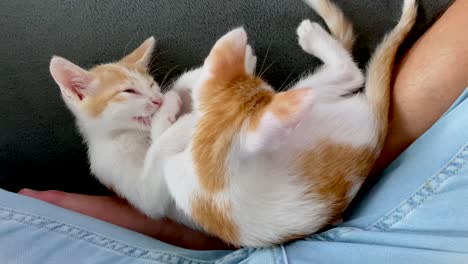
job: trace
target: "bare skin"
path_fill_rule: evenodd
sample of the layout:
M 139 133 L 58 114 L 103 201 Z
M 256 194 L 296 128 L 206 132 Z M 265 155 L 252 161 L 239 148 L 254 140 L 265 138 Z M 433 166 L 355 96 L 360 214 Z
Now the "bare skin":
M 376 172 L 380 171 L 388 165 L 413 142 L 433 125 L 445 112 L 468 85 L 468 34 L 463 33 L 468 26 L 468 0 L 457 0 L 444 14 L 413 46 L 405 55 L 396 73 L 396 77 L 392 94 L 391 117 L 388 136 L 382 153 L 376 165 Z
M 376 165 L 376 172 L 381 171 L 412 143 L 435 123 L 468 85 L 468 34 L 464 33 L 468 25 L 468 0 L 457 0 L 441 18 L 418 40 L 405 56 L 397 72 L 392 97 L 391 121 L 387 140 L 381 156 Z M 168 243 L 187 248 L 202 250 L 228 248 L 227 245 L 217 239 L 196 232 L 167 220 L 157 221 L 152 220 L 139 213 L 124 201 L 116 197 L 92 196 L 54 191 L 48 191 L 38 192 L 24 189 L 19 193 L 38 199 L 136 231 Z

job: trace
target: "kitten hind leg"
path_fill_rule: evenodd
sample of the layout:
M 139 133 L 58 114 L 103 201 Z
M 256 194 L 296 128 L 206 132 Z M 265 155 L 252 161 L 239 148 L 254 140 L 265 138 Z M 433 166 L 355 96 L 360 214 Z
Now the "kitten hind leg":
M 297 29 L 298 40 L 299 44 L 304 51 L 312 55 L 317 57 L 324 62 L 325 65 L 334 65 L 338 64 L 342 62 L 344 58 L 350 58 L 348 51 L 343 47 L 341 43 L 328 33 L 322 26 L 317 23 L 313 23 L 309 20 L 303 20 Z
M 298 38 L 299 44 L 305 52 L 315 56 L 323 61 L 323 65 L 314 73 L 305 77 L 293 86 L 293 89 L 308 88 L 312 88 L 317 91 L 317 96 L 324 96 L 334 98 L 338 98 L 359 88 L 364 84 L 364 76 L 353 60 L 350 53 L 343 47 L 341 43 L 332 36 L 317 23 L 312 23 L 308 20 L 304 20 L 297 29 Z

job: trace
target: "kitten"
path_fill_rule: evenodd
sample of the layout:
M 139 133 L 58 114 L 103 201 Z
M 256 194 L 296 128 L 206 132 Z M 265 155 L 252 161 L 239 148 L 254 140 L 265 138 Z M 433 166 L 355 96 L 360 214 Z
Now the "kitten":
M 135 50 L 117 62 L 98 65 L 89 70 L 84 69 L 63 58 L 54 56 L 50 63 L 50 73 L 60 88 L 63 99 L 76 118 L 77 125 L 88 147 L 88 153 L 91 170 L 101 183 L 128 199 L 132 204 L 142 205 L 140 190 L 134 185 L 136 180 L 143 172 L 145 157 L 151 142 L 156 140 L 175 120 L 181 106 L 181 100 L 175 91 L 171 91 L 162 96 L 159 86 L 148 72 L 148 67 L 154 47 L 155 41 L 153 36 L 145 41 Z M 161 188 L 166 188 L 164 184 L 149 182 L 146 184 L 156 184 L 153 188 L 154 192 Z M 145 198 L 151 198 L 151 194 L 146 194 Z
M 397 50 L 415 22 L 417 7 L 415 0 L 404 0 L 401 20 L 377 48 L 369 63 L 366 78 L 350 55 L 354 40 L 352 26 L 334 4 L 325 0 L 307 0 L 308 4 L 323 17 L 332 32 L 333 37 L 318 24 L 305 19 L 297 29 L 299 44 L 305 52 L 318 57 L 324 64 L 318 71 L 303 78 L 285 92 L 276 93 L 265 81 L 245 71 L 244 63 L 247 44 L 247 35 L 243 28 L 235 29 L 218 40 L 207 57 L 192 92 L 194 111 L 182 117 L 162 135 L 165 139 L 157 148 L 166 150 L 164 174 L 169 191 L 177 206 L 206 231 L 233 245 L 258 247 L 281 243 L 310 234 L 339 218 L 364 181 L 380 152 L 387 132 L 391 74 Z M 353 93 L 363 86 L 365 81 L 365 90 L 361 93 Z M 163 145 L 177 140 L 177 144 Z

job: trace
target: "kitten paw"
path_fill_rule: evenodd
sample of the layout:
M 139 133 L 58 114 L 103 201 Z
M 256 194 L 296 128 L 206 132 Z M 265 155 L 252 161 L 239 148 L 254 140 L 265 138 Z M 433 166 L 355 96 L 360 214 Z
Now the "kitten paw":
M 170 123 L 174 123 L 175 122 L 180 111 L 182 106 L 182 101 L 180 97 L 177 93 L 173 91 L 168 91 L 164 96 L 163 104 L 162 105 L 159 114 L 162 118 L 166 118 Z
M 254 55 L 252 47 L 249 45 L 248 44 L 246 48 L 245 61 L 245 68 L 248 74 L 253 75 L 255 74 L 255 72 L 257 61 L 257 57 Z
M 311 54 L 317 54 L 321 44 L 326 43 L 323 40 L 324 36 L 329 34 L 324 30 L 322 26 L 317 23 L 313 23 L 309 20 L 303 20 L 297 29 L 298 40 L 299 44 L 303 50 Z

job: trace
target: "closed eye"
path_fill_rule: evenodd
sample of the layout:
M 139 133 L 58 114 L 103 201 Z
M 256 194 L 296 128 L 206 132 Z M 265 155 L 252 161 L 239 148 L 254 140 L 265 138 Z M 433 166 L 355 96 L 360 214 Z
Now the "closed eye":
M 122 92 L 133 94 L 140 94 L 134 89 L 127 89 Z

